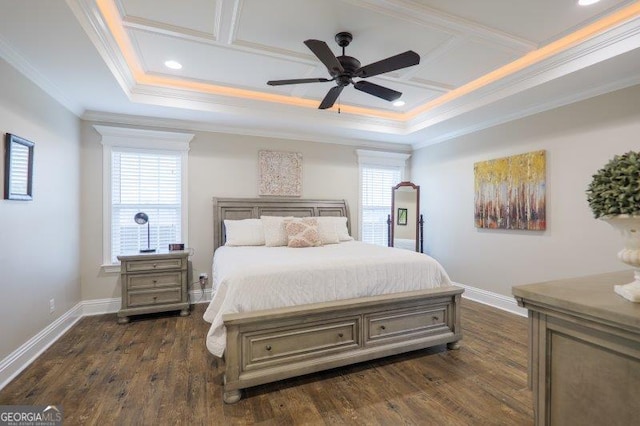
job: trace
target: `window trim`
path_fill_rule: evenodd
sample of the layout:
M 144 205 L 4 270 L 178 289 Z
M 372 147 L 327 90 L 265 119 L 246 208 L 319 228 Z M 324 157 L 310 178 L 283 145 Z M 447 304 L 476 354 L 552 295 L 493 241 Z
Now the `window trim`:
M 120 263 L 111 263 L 111 212 L 112 208 L 111 199 L 111 169 L 112 153 L 114 148 L 141 150 L 147 150 L 151 152 L 179 152 L 181 157 L 181 240 L 188 248 L 188 153 L 191 141 L 195 135 L 190 133 L 184 133 L 96 125 L 93 128 L 101 135 L 101 143 L 103 147 L 103 242 L 102 263 L 101 267 L 104 272 L 120 272 Z
M 406 164 L 407 160 L 411 157 L 411 154 L 405 153 L 356 149 L 359 164 L 358 173 L 358 187 L 359 191 L 358 204 L 359 239 L 362 240 L 363 232 L 363 212 L 362 199 L 363 195 L 362 184 L 362 175 L 363 167 L 369 166 L 387 168 L 400 168 L 401 182 L 408 179 Z

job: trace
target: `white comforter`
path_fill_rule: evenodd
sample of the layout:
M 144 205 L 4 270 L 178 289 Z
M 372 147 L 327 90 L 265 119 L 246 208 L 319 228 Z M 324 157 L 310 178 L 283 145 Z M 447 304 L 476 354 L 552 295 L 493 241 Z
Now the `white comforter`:
M 221 357 L 225 349 L 226 333 L 222 318 L 222 314 L 253 311 L 305 304 L 417 290 L 451 285 L 450 279 L 440 264 L 430 256 L 405 250 L 377 246 L 354 241 L 313 248 L 265 247 L 220 247 L 215 253 L 213 261 L 213 288 L 215 294 L 204 315 L 204 319 L 212 324 L 207 338 L 207 347 L 212 354 Z

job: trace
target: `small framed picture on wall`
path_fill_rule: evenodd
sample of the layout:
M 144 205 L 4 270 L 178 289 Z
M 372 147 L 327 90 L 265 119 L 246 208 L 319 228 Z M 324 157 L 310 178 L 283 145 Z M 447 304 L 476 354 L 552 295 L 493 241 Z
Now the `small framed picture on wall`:
M 5 141 L 4 199 L 11 200 L 31 201 L 33 198 L 32 190 L 33 182 L 33 163 L 34 143 L 15 135 L 7 133 Z

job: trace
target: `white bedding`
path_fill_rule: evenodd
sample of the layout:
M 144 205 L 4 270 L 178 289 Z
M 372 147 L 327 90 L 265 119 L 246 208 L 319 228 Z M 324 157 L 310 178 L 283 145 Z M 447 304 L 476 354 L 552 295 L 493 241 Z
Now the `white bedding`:
M 221 247 L 216 250 L 213 261 L 212 283 L 215 294 L 204 315 L 204 319 L 212 324 L 206 340 L 208 351 L 217 356 L 222 356 L 226 342 L 226 333 L 222 320 L 222 314 L 243 312 L 401 292 L 451 285 L 450 279 L 440 264 L 430 256 L 405 250 L 378 246 L 354 241 L 309 248 L 267 247 L 263 246 L 243 247 Z

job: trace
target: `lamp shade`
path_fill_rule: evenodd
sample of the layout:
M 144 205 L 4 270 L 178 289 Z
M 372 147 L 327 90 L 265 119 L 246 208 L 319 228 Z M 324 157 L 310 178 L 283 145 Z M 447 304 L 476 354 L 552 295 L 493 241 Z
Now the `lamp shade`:
M 149 219 L 147 214 L 143 212 L 139 212 L 134 216 L 134 220 L 137 224 L 142 225 L 146 224 L 147 223 Z

